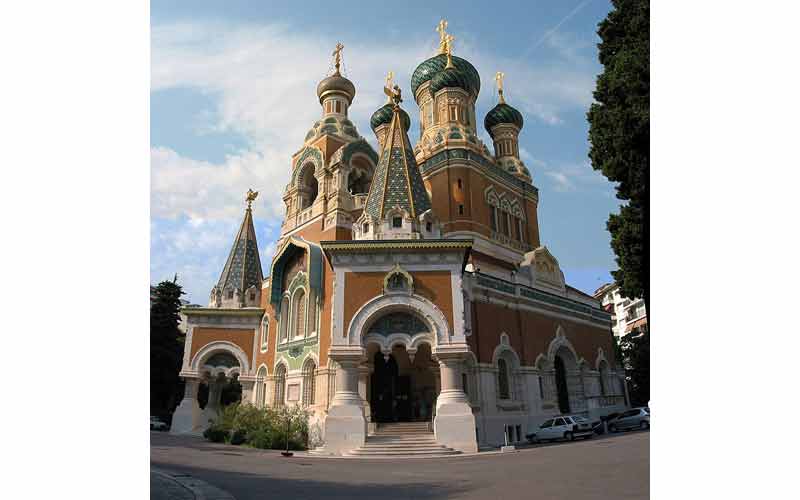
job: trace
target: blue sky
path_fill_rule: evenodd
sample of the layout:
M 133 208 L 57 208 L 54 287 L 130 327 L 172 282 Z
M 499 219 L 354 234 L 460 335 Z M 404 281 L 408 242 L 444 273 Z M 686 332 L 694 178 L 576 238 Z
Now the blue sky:
M 384 102 L 383 77 L 391 69 L 406 95 L 410 95 L 409 78 L 417 64 L 434 54 L 439 39 L 434 27 L 442 16 L 449 21 L 448 31 L 456 37 L 454 53 L 471 61 L 481 74 L 482 86 L 476 109 L 479 120 L 497 101 L 492 78 L 497 70 L 505 72 L 506 100 L 522 112 L 526 122 L 520 137 L 521 154 L 540 191 L 539 216 L 542 241 L 558 259 L 569 284 L 589 293 L 609 279 L 615 265 L 605 225 L 608 214 L 619 208 L 612 185 L 589 165 L 586 114 L 598 72 L 596 27 L 610 9 L 608 1 L 444 2 L 337 2 L 334 10 L 329 2 L 251 2 L 229 1 L 153 1 L 151 7 L 151 283 L 171 278 L 177 272 L 191 302 L 204 304 L 220 273 L 244 210 L 244 193 L 251 187 L 261 193 L 253 209 L 265 273 L 273 254 L 283 212 L 281 193 L 288 177 L 291 154 L 301 147 L 304 136 L 321 112 L 315 93 L 316 85 L 331 69 L 330 52 L 337 41 L 344 43 L 344 69 L 358 91 L 349 115 L 364 138 L 376 143 L 368 124 L 370 114 Z M 417 115 L 412 98 L 403 103 L 412 118 L 411 138 L 418 137 Z M 491 141 L 481 126 L 481 137 L 491 147 Z

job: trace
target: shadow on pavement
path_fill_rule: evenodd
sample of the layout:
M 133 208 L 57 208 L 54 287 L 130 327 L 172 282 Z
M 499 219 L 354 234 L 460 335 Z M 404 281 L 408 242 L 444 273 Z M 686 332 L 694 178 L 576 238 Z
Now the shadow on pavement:
M 165 462 L 151 461 L 152 466 L 166 468 L 193 476 L 229 492 L 239 500 L 271 498 L 281 496 L 294 499 L 378 499 L 382 500 L 403 499 L 423 500 L 437 498 L 449 498 L 470 490 L 466 485 L 447 485 L 433 482 L 415 482 L 410 478 L 403 482 L 377 484 L 368 482 L 369 478 L 355 478 L 350 475 L 342 475 L 342 482 L 322 481 L 313 479 L 313 462 L 300 459 L 293 465 L 309 467 L 309 477 L 304 479 L 278 477 L 268 474 L 249 473 L 226 470 L 217 470 Z M 392 463 L 386 463 L 386 469 L 392 467 Z M 375 481 L 382 480 L 376 476 Z

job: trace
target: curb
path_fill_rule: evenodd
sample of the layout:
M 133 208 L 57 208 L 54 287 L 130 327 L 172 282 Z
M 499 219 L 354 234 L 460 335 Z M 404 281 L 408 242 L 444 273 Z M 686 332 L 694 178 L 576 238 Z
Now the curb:
M 196 500 L 235 500 L 235 497 L 229 493 L 214 486 L 206 482 L 196 478 L 188 474 L 162 469 L 150 468 L 151 473 L 156 474 L 185 488 L 193 494 Z

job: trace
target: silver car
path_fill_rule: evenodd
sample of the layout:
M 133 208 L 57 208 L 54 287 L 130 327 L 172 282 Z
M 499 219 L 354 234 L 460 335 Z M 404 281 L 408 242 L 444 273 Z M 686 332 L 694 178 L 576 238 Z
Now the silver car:
M 558 417 L 549 419 L 542 423 L 534 433 L 530 433 L 526 435 L 526 439 L 532 444 L 540 441 L 562 439 L 571 441 L 578 437 L 588 439 L 592 437 L 593 433 L 592 425 L 588 420 L 581 416 L 575 415 L 564 415 Z
M 640 407 L 628 410 L 622 413 L 617 417 L 608 423 L 608 428 L 610 432 L 617 432 L 622 430 L 637 429 L 645 430 L 650 428 L 650 412 L 649 407 Z

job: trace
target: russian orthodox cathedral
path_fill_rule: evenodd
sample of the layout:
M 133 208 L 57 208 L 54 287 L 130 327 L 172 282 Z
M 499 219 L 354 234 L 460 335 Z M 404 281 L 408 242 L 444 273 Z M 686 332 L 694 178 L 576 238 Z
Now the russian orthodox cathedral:
M 519 153 L 518 139 L 524 123 L 522 114 L 505 100 L 502 73 L 496 73 L 499 103 L 482 118 L 494 151 L 480 141 L 475 106 L 482 85 L 479 73 L 468 60 L 452 55 L 452 38 L 441 21 L 439 52 L 416 67 L 410 81 L 421 137 L 412 145 L 407 95 L 387 77 L 387 102 L 371 115 L 370 125 L 377 138 L 378 152 L 359 133 L 347 113 L 356 96 L 356 85 L 340 73 L 342 44 L 334 50 L 335 72 L 321 81 L 316 89 L 322 116 L 309 130 L 300 149 L 291 157 L 291 178 L 282 195 L 287 211 L 266 279 L 261 266 L 251 205 L 258 193 L 249 192 L 243 220 L 207 308 L 185 308 L 187 331 L 181 376 L 185 381 L 185 395 L 173 418 L 173 432 L 199 432 L 220 412 L 224 388 L 234 380 L 241 388 L 241 400 L 256 405 L 304 405 L 311 413 L 311 433 L 319 454 L 360 454 L 380 432 L 402 424 L 426 433 L 435 445 L 452 452 L 475 452 L 480 447 L 519 441 L 542 422 L 562 413 L 596 418 L 627 406 L 622 368 L 615 359 L 610 317 L 595 298 L 567 285 L 557 259 L 540 240 L 537 213 L 539 193 Z

